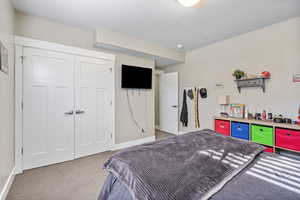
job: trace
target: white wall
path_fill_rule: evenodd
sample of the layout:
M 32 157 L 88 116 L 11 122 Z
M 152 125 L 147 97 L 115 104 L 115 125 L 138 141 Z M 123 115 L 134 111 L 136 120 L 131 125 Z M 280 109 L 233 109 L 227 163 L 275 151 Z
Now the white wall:
M 116 110 L 116 142 L 119 143 L 142 138 L 145 137 L 153 136 L 155 131 L 154 124 L 154 118 L 155 120 L 154 112 L 155 108 L 154 107 L 154 61 L 145 59 L 140 57 L 135 57 L 122 54 L 117 54 L 117 63 L 116 65 L 117 69 L 116 80 L 117 78 L 116 89 L 116 103 L 117 101 Z M 128 90 L 130 100 L 135 118 L 138 122 L 140 126 L 144 128 L 146 132 L 144 133 L 137 131 L 137 128 L 133 122 L 129 111 L 127 99 L 126 90 L 120 88 L 121 82 L 121 65 L 124 64 L 132 65 L 136 66 L 149 67 L 153 69 L 152 90 Z
M 192 51 L 186 54 L 186 63 L 184 64 L 168 67 L 165 71 L 170 72 L 175 71 L 179 71 L 180 100 L 181 105 L 183 88 L 198 85 L 207 87 L 208 91 L 208 99 L 200 99 L 199 107 L 201 128 L 213 128 L 213 116 L 219 113 L 219 106 L 217 102 L 218 95 L 230 95 L 233 103 L 244 103 L 251 112 L 260 112 L 264 109 L 277 113 L 282 113 L 284 116 L 296 119 L 300 102 L 300 83 L 292 83 L 292 77 L 294 73 L 300 73 L 300 17 L 298 17 L 251 32 Z M 270 71 L 272 75 L 271 79 L 266 82 L 266 94 L 260 88 L 246 88 L 239 94 L 231 72 L 238 68 L 249 74 L 258 74 L 265 70 Z M 190 130 L 194 128 L 194 121 L 191 112 L 190 107 L 190 126 L 187 128 L 179 128 L 182 130 Z M 224 88 L 222 89 L 215 86 L 216 83 L 224 83 Z
M 94 34 L 93 30 L 83 29 L 63 24 L 43 18 L 22 13 L 16 11 L 16 35 L 63 44 L 82 48 L 102 51 L 115 54 L 116 56 L 116 143 L 120 143 L 141 138 L 152 136 L 154 135 L 154 90 L 140 92 L 140 96 L 136 90 L 133 94 L 130 91 L 130 98 L 132 102 L 134 113 L 140 124 L 145 127 L 146 131 L 145 133 L 141 133 L 135 126 L 131 118 L 128 108 L 125 89 L 121 89 L 120 77 L 121 67 L 122 64 L 134 65 L 154 68 L 154 60 L 140 57 L 132 56 L 110 51 L 106 51 L 94 48 Z
M 14 24 L 14 10 L 9 0 L 0 0 L 0 40 L 6 47 L 9 51 L 9 76 L 0 71 L 0 194 L 10 174 L 13 169 L 14 165 L 14 101 L 14 69 L 13 65 L 14 61 L 14 48 L 13 44 Z

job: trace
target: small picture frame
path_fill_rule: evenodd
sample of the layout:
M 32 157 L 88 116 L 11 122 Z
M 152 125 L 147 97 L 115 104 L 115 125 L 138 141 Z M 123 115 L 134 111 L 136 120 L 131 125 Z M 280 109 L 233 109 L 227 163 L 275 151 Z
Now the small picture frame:
M 0 42 L 0 71 L 5 72 L 3 73 L 8 74 L 8 51 L 6 47 L 5 47 L 1 41 Z
M 234 118 L 244 118 L 245 108 L 245 104 L 230 104 L 230 116 Z
M 293 82 L 298 82 L 299 84 L 300 80 L 300 74 L 294 74 L 293 78 Z

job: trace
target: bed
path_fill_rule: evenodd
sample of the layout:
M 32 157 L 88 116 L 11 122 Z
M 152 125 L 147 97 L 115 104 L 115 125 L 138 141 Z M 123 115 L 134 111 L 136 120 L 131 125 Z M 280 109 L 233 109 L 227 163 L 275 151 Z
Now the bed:
M 253 143 L 220 135 L 210 130 L 202 130 L 202 131 L 190 133 L 183 136 L 173 137 L 159 141 L 141 145 L 122 150 L 111 157 L 104 166 L 104 169 L 110 172 L 101 190 L 98 200 L 107 200 L 166 199 L 183 200 L 194 199 L 231 200 L 237 200 L 241 199 L 246 200 L 268 200 L 300 200 L 300 161 L 292 159 L 276 154 L 264 153 L 262 147 Z

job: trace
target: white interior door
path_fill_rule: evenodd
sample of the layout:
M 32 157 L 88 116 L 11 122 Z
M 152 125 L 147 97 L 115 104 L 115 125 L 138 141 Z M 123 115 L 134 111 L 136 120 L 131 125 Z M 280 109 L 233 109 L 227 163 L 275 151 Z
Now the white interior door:
M 159 117 L 160 125 L 159 123 L 160 130 L 175 134 L 178 134 L 178 72 L 175 72 L 171 73 L 164 73 L 160 74 L 159 79 L 159 99 L 160 103 L 159 112 Z
M 74 56 L 50 51 L 30 48 L 23 48 L 23 54 L 25 57 L 23 67 L 23 156 L 23 169 L 28 169 L 43 166 L 68 160 L 74 159 L 74 116 L 73 112 L 74 108 Z
M 75 70 L 76 78 L 76 103 L 76 141 L 77 145 L 76 150 L 76 157 L 79 157 L 93 154 L 108 150 L 112 142 L 112 130 L 113 124 L 112 105 L 113 83 L 113 74 L 111 66 L 107 61 L 103 60 L 86 57 L 76 57 L 76 66 Z

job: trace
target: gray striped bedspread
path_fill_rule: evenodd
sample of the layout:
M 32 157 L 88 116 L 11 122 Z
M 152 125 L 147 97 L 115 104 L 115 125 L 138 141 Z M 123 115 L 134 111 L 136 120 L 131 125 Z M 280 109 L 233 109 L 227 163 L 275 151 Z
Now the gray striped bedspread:
M 218 192 L 209 199 L 213 200 L 300 200 L 300 161 L 288 158 L 280 155 L 267 153 L 262 153 L 252 164 L 245 169 L 237 176 L 224 186 L 223 189 Z M 102 188 L 99 198 L 99 200 L 134 200 L 127 187 L 116 177 L 112 174 L 109 174 Z M 238 158 L 235 162 L 239 162 Z
M 209 198 L 221 189 L 229 181 L 252 162 L 255 158 L 263 149 L 261 146 L 250 142 L 220 135 L 208 129 L 149 143 L 144 144 L 122 150 L 113 155 L 104 165 L 104 169 L 112 173 L 120 181 L 125 185 L 134 199 L 143 200 L 179 200 L 183 199 L 196 200 L 204 200 Z M 100 194 L 100 199 L 104 199 Z

